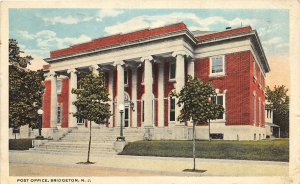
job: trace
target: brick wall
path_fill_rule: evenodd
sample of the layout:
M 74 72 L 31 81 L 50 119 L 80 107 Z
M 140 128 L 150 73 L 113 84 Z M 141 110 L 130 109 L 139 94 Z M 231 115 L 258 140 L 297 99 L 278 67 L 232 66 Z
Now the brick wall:
M 139 67 L 137 71 L 138 72 L 137 87 L 137 97 L 139 101 L 138 100 L 137 106 L 137 113 L 138 123 L 138 127 L 141 127 L 142 121 L 142 103 L 141 98 L 142 100 L 142 96 L 144 93 L 144 85 L 142 85 L 143 68 L 141 67 Z
M 43 98 L 43 128 L 50 128 L 50 124 L 51 108 L 51 82 L 50 80 L 46 80 L 45 82 L 44 80 L 45 88 L 45 92 Z
M 261 100 L 261 104 L 262 104 L 265 102 L 265 98 L 264 91 L 263 91 L 265 87 L 265 81 L 263 77 L 261 77 L 262 80 L 260 81 L 260 75 L 263 75 L 260 70 L 259 65 L 258 67 L 257 63 L 255 64 L 256 68 L 256 80 L 254 77 L 254 65 L 253 63 L 255 60 L 252 54 L 251 52 L 249 55 L 251 65 L 250 70 L 249 79 L 250 77 L 250 92 L 249 92 L 251 96 L 250 105 L 250 110 L 251 122 L 253 125 L 254 110 L 253 97 L 253 93 L 255 90 L 256 96 L 256 119 L 255 126 L 259 126 L 259 96 Z M 264 108 L 266 108 L 262 105 L 261 108 L 261 121 L 260 125 L 261 127 L 265 127 L 265 112 Z
M 62 78 L 62 87 L 61 92 L 57 97 L 58 103 L 60 104 L 61 108 L 61 127 L 63 128 L 67 128 L 68 126 L 68 112 L 69 90 L 69 80 L 68 78 L 64 78 L 63 80 Z
M 209 58 L 203 58 L 195 60 L 195 76 L 205 82 L 211 82 L 215 88 L 220 89 L 221 94 L 226 88 L 226 125 L 247 125 L 251 124 L 250 118 L 251 114 L 249 105 L 250 95 L 249 93 L 250 89 L 250 81 L 249 77 L 250 71 L 250 51 L 245 51 L 236 53 L 228 54 L 225 57 L 225 76 L 221 77 L 209 77 L 209 63 L 210 65 Z

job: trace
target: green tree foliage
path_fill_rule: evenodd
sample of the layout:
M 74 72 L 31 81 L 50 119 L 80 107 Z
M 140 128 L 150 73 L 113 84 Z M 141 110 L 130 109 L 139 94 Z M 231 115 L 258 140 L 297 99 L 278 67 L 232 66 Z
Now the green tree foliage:
M 178 120 L 183 122 L 187 121 L 192 120 L 193 124 L 193 170 L 196 171 L 195 164 L 195 124 L 206 123 L 210 122 L 211 119 L 216 119 L 220 114 L 224 112 L 222 105 L 216 104 L 212 102 L 211 97 L 215 96 L 216 94 L 214 87 L 209 83 L 205 83 L 195 78 L 190 77 L 192 76 L 188 76 L 188 80 L 186 84 L 179 93 L 172 93 L 172 96 L 176 96 L 178 99 L 177 106 L 181 107 L 180 114 L 177 118 Z
M 172 95 L 179 98 L 177 104 L 180 108 L 182 106 L 180 113 L 178 117 L 178 121 L 182 121 L 193 120 L 196 124 L 201 123 L 208 123 L 209 120 L 216 119 L 220 114 L 224 112 L 223 106 L 218 104 L 212 103 L 211 98 L 216 95 L 214 87 L 209 83 L 205 83 L 195 78 L 194 79 L 190 76 L 188 76 L 188 80 L 186 84 L 178 94 L 174 93 Z
M 28 124 L 30 127 L 35 128 L 37 127 L 37 123 L 38 117 L 37 110 L 41 108 L 42 104 L 42 97 L 44 88 L 43 81 L 44 79 L 42 70 L 36 71 L 31 71 L 26 68 L 27 66 L 33 58 L 30 56 L 21 56 L 20 54 L 21 52 L 18 46 L 18 42 L 13 39 L 9 39 L 9 128 L 17 128 L 23 125 Z
M 273 90 L 271 90 L 269 86 L 267 86 L 266 91 L 267 100 L 270 102 L 269 107 L 273 109 L 273 123 L 279 125 L 280 127 L 281 132 L 281 136 L 286 137 L 290 136 L 289 135 L 289 96 L 287 95 L 288 89 L 283 85 L 279 85 L 281 86 L 275 86 Z
M 111 116 L 109 101 L 108 93 L 104 83 L 104 76 L 102 72 L 99 72 L 99 76 L 95 74 L 91 72 L 79 80 L 80 89 L 72 89 L 72 93 L 77 95 L 77 99 L 72 103 L 77 107 L 78 111 L 73 115 L 78 118 L 88 119 L 90 122 L 90 135 L 88 151 L 87 163 L 91 163 L 89 160 L 90 156 L 91 136 L 91 123 L 92 121 L 98 124 L 104 124 L 107 119 Z

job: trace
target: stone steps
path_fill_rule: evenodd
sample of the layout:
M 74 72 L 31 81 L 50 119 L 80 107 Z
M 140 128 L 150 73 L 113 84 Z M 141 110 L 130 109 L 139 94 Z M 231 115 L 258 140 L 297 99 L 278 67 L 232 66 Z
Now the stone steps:
M 88 151 L 88 149 L 81 151 L 77 151 L 77 150 L 72 152 L 72 149 L 71 151 L 67 150 L 68 151 L 60 150 L 41 150 L 37 149 L 35 150 L 28 150 L 30 151 L 34 151 L 36 153 L 51 154 L 55 154 L 66 155 L 64 154 L 73 155 L 87 155 Z M 119 153 L 115 152 L 111 151 L 112 152 L 104 151 L 99 151 L 91 150 L 90 155 L 90 156 L 105 155 L 116 155 Z
M 87 128 L 82 128 L 78 129 L 74 129 L 59 140 L 55 141 L 51 141 L 37 147 L 28 150 L 41 153 L 62 154 L 77 154 L 82 155 L 87 154 L 88 150 L 89 136 L 90 130 Z M 98 129 L 92 129 L 91 155 L 98 155 L 109 154 L 114 155 L 118 153 L 114 149 L 114 143 L 119 135 L 120 133 L 118 128 L 112 129 L 114 128 L 104 128 Z M 124 135 L 127 142 L 137 141 L 138 140 L 142 140 L 144 133 L 143 129 L 124 129 Z

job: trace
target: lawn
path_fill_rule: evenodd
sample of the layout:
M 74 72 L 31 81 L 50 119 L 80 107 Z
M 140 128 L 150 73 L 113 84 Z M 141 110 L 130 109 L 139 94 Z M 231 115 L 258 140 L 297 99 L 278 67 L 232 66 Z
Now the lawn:
M 275 161 L 280 161 L 289 162 L 289 139 L 279 139 L 277 140 L 246 141 L 196 141 L 196 157 L 199 158 L 227 159 L 252 160 Z M 182 141 L 166 140 L 164 141 L 140 141 L 129 143 L 120 154 L 123 155 L 154 156 L 169 157 L 185 157 L 192 158 L 192 141 Z
M 32 139 L 10 139 L 9 142 L 9 150 L 29 150 L 29 148 L 32 148 Z

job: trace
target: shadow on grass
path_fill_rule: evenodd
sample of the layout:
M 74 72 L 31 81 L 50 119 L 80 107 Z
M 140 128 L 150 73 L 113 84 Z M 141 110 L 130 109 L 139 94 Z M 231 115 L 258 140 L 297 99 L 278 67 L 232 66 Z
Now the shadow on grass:
M 189 172 L 202 173 L 206 172 L 208 170 L 202 170 L 194 169 L 196 170 L 192 169 L 184 169 L 183 172 Z
M 86 165 L 95 164 L 95 162 L 79 162 L 75 164 L 82 164 Z

